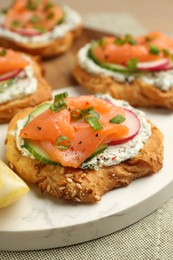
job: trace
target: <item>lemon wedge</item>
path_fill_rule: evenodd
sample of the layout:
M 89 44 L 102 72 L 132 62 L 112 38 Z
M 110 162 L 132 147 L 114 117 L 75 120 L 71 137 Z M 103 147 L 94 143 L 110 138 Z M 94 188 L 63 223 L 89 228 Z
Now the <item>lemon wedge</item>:
M 25 182 L 19 177 L 4 163 L 0 160 L 0 208 L 6 207 L 7 206 L 13 203 L 17 200 L 23 195 L 29 191 L 29 188 Z

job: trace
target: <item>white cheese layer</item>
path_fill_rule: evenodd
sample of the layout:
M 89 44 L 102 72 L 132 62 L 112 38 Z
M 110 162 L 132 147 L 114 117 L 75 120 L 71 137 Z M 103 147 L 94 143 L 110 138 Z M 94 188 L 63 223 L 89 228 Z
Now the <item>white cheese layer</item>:
M 168 91 L 173 85 L 173 70 L 169 70 L 160 72 L 153 72 L 151 73 L 149 72 L 144 75 L 145 74 L 137 75 L 125 75 L 121 73 L 111 71 L 107 69 L 103 68 L 96 64 L 93 60 L 88 57 L 88 51 L 91 45 L 87 44 L 79 50 L 78 55 L 78 61 L 79 65 L 90 73 L 98 75 L 107 75 L 112 77 L 116 80 L 120 82 L 131 82 L 138 78 L 140 79 L 147 84 L 150 84 L 158 88 L 163 91 Z
M 91 168 L 97 170 L 99 166 L 100 167 L 106 167 L 119 164 L 120 163 L 124 161 L 135 157 L 143 147 L 146 142 L 151 135 L 151 125 L 148 123 L 144 113 L 130 106 L 128 102 L 121 100 L 116 100 L 111 97 L 108 95 L 96 95 L 99 97 L 104 98 L 117 106 L 126 108 L 134 112 L 138 117 L 140 121 L 141 127 L 139 133 L 132 139 L 122 144 L 112 146 L 108 146 L 106 150 L 93 158 L 88 162 L 81 165 L 81 168 L 84 169 Z
M 28 95 L 33 94 L 37 89 L 37 80 L 34 76 L 34 72 L 31 64 L 30 64 L 26 66 L 25 69 L 20 72 L 14 79 L 13 84 L 12 84 L 6 88 L 1 92 L 0 93 L 0 104 L 21 98 Z
M 38 35 L 32 36 L 27 36 L 21 35 L 15 32 L 9 30 L 2 27 L 4 22 L 5 16 L 6 15 L 1 14 L 0 17 L 0 36 L 6 37 L 7 38 L 13 41 L 23 43 L 28 43 L 41 44 L 39 43 L 50 41 L 56 38 L 60 38 L 64 37 L 66 33 L 72 30 L 76 30 L 75 29 L 80 23 L 81 25 L 81 17 L 78 13 L 67 6 L 63 6 L 63 9 L 65 13 L 65 17 L 63 23 L 56 26 L 54 28 L 52 31 Z
M 104 98 L 111 101 L 111 103 L 115 104 L 117 106 L 128 108 L 128 109 L 133 111 L 138 117 L 140 121 L 141 127 L 139 133 L 131 140 L 122 144 L 112 146 L 108 146 L 108 148 L 103 152 L 96 156 L 88 162 L 81 165 L 82 170 L 83 169 L 87 169 L 88 168 L 97 170 L 100 167 L 115 165 L 119 164 L 119 163 L 129 159 L 135 157 L 143 147 L 146 142 L 151 135 L 151 126 L 147 121 L 144 113 L 138 110 L 131 107 L 127 102 L 120 100 L 116 100 L 112 98 L 108 95 L 98 95 L 99 98 Z M 33 157 L 26 148 L 23 147 L 23 139 L 19 138 L 19 135 L 20 131 L 24 126 L 27 121 L 27 118 L 18 121 L 17 126 L 18 128 L 16 134 L 16 143 L 18 148 L 21 152 L 22 155 L 25 156 L 29 157 L 33 159 Z

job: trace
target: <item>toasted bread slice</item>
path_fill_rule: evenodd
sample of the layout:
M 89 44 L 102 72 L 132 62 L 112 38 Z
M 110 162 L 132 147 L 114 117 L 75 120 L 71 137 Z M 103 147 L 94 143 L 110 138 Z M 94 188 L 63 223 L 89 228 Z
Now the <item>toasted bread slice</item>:
M 113 166 L 99 168 L 97 171 L 89 169 L 85 170 L 81 169 L 76 169 L 67 167 L 44 164 L 37 160 L 24 156 L 22 156 L 16 145 L 16 139 L 14 132 L 17 126 L 17 121 L 25 117 L 33 110 L 29 108 L 18 113 L 12 120 L 9 125 L 7 138 L 6 141 L 6 155 L 10 166 L 20 177 L 28 183 L 32 183 L 38 185 L 42 192 L 46 192 L 52 196 L 62 199 L 79 202 L 95 202 L 100 200 L 103 194 L 110 190 L 128 185 L 133 180 L 142 177 L 150 175 L 157 172 L 162 167 L 163 161 L 163 137 L 160 131 L 152 124 L 152 134 L 142 149 L 135 158 L 127 160 L 117 165 Z
M 163 91 L 156 87 L 152 85 L 145 83 L 141 79 L 137 79 L 130 83 L 128 82 L 120 82 L 116 81 L 113 77 L 106 75 L 99 75 L 93 74 L 80 66 L 81 65 L 77 64 L 76 65 L 73 71 L 73 75 L 79 84 L 87 89 L 92 93 L 107 93 L 118 99 L 122 99 L 128 101 L 132 106 L 139 107 L 161 107 L 166 108 L 173 111 L 173 86 L 167 91 Z
M 42 74 L 43 70 L 43 68 L 39 61 L 36 57 L 30 57 L 31 62 L 31 66 L 33 67 L 34 72 L 34 76 L 37 80 L 37 90 L 33 94 L 27 95 L 17 99 L 7 102 L 0 104 L 0 123 L 5 123 L 9 122 L 14 115 L 21 110 L 27 107 L 34 107 L 39 104 L 43 102 L 52 98 L 51 91 L 51 87 L 47 81 L 44 78 Z

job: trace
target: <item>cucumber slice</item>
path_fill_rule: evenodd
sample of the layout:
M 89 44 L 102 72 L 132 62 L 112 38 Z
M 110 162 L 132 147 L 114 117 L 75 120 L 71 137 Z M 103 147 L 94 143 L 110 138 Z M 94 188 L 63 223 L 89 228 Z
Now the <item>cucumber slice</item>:
M 83 163 L 87 163 L 93 158 L 104 151 L 107 147 L 107 145 L 103 145 L 99 147 L 98 147 L 94 153 L 83 162 Z
M 61 165 L 60 164 L 51 160 L 46 152 L 38 145 L 36 141 L 32 141 L 27 139 L 24 139 L 24 146 L 34 157 L 35 158 L 45 164 L 57 165 Z
M 46 102 L 48 103 L 44 103 L 36 107 L 38 108 L 35 109 L 29 114 L 28 119 L 26 125 L 34 119 L 34 118 L 48 109 L 49 109 L 49 108 L 51 104 L 52 103 Z
M 101 44 L 100 41 L 97 41 L 91 44 L 91 48 L 88 51 L 88 57 L 93 60 L 93 62 L 97 64 L 98 65 L 103 68 L 111 71 L 120 73 L 125 74 L 132 74 L 132 72 L 134 76 L 134 72 L 136 74 L 142 73 L 140 71 L 136 70 L 135 71 L 130 69 L 130 68 L 127 67 L 122 65 L 110 63 L 106 63 L 99 60 L 94 56 L 93 50 L 95 47 L 100 45 Z
M 1 81 L 0 84 L 0 92 L 2 92 L 7 88 L 11 86 L 14 82 L 16 80 L 12 79 L 7 79 L 9 80 Z
M 33 141 L 28 139 L 24 139 L 24 146 L 34 157 L 35 158 L 45 164 L 58 165 L 60 164 L 51 160 L 46 152 L 40 147 L 36 141 Z M 26 125 L 30 122 L 37 116 L 45 111 L 50 107 L 51 103 L 47 102 L 40 105 L 29 114 L 28 119 Z

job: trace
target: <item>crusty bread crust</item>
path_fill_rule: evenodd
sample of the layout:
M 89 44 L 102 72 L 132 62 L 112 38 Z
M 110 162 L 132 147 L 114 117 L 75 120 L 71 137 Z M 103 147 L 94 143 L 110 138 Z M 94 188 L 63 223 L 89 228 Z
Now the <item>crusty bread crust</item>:
M 142 81 L 143 80 L 137 79 L 131 83 L 125 82 L 126 83 L 121 83 L 117 81 L 113 78 L 109 76 L 105 75 L 98 75 L 89 73 L 78 64 L 77 63 L 73 71 L 73 74 L 78 83 L 93 93 L 107 93 L 118 99 L 122 99 L 128 101 L 132 106 L 139 107 L 161 107 L 166 108 L 173 111 L 173 86 L 167 91 L 162 91 L 159 89 Z
M 5 123 L 9 122 L 14 115 L 21 110 L 27 107 L 34 107 L 39 104 L 43 102 L 52 98 L 51 91 L 51 87 L 48 82 L 44 79 L 42 75 L 43 69 L 39 62 L 37 59 L 38 58 L 30 57 L 31 59 L 31 63 L 34 71 L 34 75 L 38 82 L 37 90 L 33 94 L 22 97 L 19 99 L 14 100 L 3 104 L 0 104 L 0 123 Z
M 105 167 L 101 168 L 97 171 L 88 169 L 86 170 L 69 168 L 69 167 L 45 165 L 34 159 L 28 157 L 22 156 L 16 145 L 16 141 L 14 131 L 16 128 L 16 124 L 18 120 L 24 118 L 27 114 L 31 112 L 31 108 L 29 108 L 20 112 L 12 119 L 9 125 L 7 138 L 6 139 L 6 155 L 10 166 L 20 177 L 28 183 L 33 183 L 38 185 L 42 192 L 46 191 L 49 194 L 57 198 L 79 202 L 95 202 L 100 200 L 102 195 L 108 191 L 113 189 L 128 185 L 131 181 L 140 177 L 147 176 L 157 172 L 162 167 L 163 161 L 163 137 L 160 131 L 156 127 L 152 125 L 152 134 L 143 148 L 135 158 L 130 159 L 115 166 Z
M 13 48 L 13 49 L 28 53 L 32 55 L 37 55 L 42 57 L 43 58 L 49 58 L 54 57 L 63 53 L 70 49 L 75 39 L 79 37 L 81 35 L 82 27 L 80 24 L 76 29 L 67 32 L 65 36 L 61 38 L 57 38 L 52 40 L 47 41 L 38 43 L 24 43 L 16 42 L 15 40 L 11 40 L 5 37 L 1 36 L 0 37 L 0 43 L 2 47 L 9 48 Z

